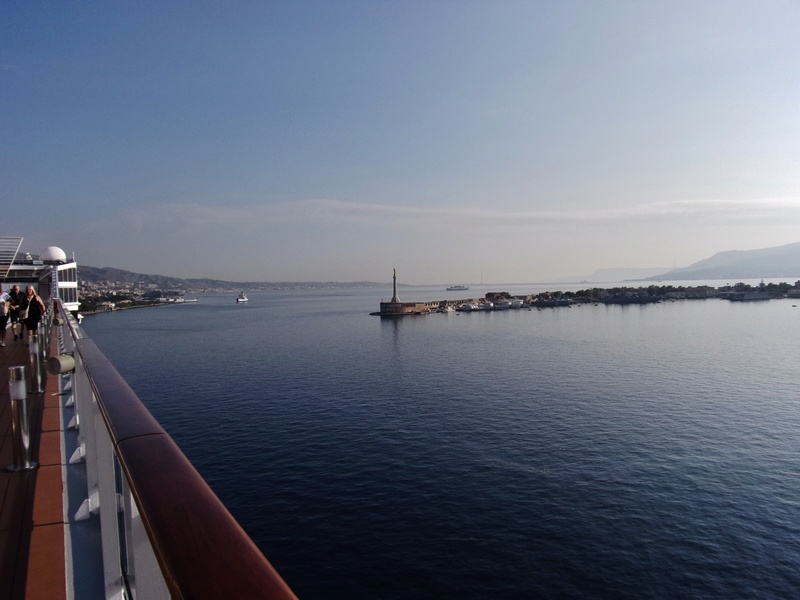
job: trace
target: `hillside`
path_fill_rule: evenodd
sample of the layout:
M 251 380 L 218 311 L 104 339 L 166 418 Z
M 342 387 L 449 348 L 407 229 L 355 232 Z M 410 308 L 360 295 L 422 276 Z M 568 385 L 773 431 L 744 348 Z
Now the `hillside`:
M 85 265 L 79 265 L 79 278 L 83 283 L 98 285 L 110 284 L 114 287 L 133 285 L 140 287 L 153 287 L 159 290 L 184 292 L 184 293 L 221 290 L 245 290 L 249 291 L 287 289 L 310 289 L 366 287 L 385 284 L 370 282 L 244 282 L 228 281 L 204 278 L 194 279 L 184 279 L 160 275 L 144 274 L 108 267 L 98 268 Z
M 748 251 L 732 250 L 718 253 L 709 258 L 697 262 L 687 267 L 673 270 L 658 276 L 649 277 L 648 280 L 684 280 L 751 279 L 787 277 L 794 278 L 800 277 L 800 242 L 782 246 Z

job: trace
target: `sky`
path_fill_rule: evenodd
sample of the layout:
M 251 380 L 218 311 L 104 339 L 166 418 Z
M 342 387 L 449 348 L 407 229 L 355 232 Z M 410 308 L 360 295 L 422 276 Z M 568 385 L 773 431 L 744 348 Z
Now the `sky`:
M 0 13 L 0 234 L 23 236 L 22 250 L 37 253 L 56 245 L 81 264 L 186 278 L 207 277 L 232 281 L 389 281 L 395 268 L 402 283 L 529 283 L 589 274 L 600 268 L 680 268 L 722 251 L 772 247 L 800 242 L 800 1 L 453 0 L 119 1 L 3 0 Z

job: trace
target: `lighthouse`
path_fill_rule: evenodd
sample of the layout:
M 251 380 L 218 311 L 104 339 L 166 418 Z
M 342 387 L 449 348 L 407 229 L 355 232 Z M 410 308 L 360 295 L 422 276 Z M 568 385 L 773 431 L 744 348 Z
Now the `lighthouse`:
M 396 269 L 393 269 L 393 295 L 391 301 L 393 303 L 399 303 L 400 301 L 397 295 Z
M 393 294 L 391 300 L 387 302 L 380 301 L 380 312 L 369 314 L 379 315 L 383 317 L 398 317 L 406 315 L 412 315 L 427 314 L 432 312 L 434 304 L 438 309 L 439 303 L 435 303 L 401 302 L 397 294 L 397 282 L 396 269 L 393 269 Z

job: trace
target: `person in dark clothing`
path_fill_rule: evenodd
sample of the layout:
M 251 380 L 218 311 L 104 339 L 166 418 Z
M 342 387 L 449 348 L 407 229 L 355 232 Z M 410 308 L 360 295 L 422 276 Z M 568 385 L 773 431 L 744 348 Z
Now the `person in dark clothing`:
M 30 335 L 38 332 L 38 326 L 42 319 L 46 313 L 46 306 L 39 296 L 36 294 L 32 285 L 27 285 L 25 294 L 20 304 L 20 316 L 26 315 L 23 320 L 25 328 L 29 331 L 28 340 L 28 344 L 30 341 Z
M 23 336 L 23 325 L 19 319 L 19 312 L 20 304 L 24 296 L 20 289 L 19 285 L 14 285 L 9 293 L 9 318 L 11 325 L 12 332 L 14 335 L 14 340 L 22 340 Z M 19 334 L 17 331 L 17 326 L 19 323 Z

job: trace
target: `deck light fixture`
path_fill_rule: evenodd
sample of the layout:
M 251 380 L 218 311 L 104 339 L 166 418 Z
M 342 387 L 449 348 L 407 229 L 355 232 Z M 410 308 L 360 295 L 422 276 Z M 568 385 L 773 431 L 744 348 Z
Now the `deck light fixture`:
M 39 334 L 31 331 L 30 336 L 29 352 L 32 370 L 31 369 L 32 385 L 32 391 L 37 392 L 43 392 L 43 375 L 41 367 L 41 358 L 39 352 Z
M 38 463 L 31 461 L 31 436 L 27 402 L 27 388 L 25 366 L 14 366 L 9 368 L 9 392 L 12 420 L 12 451 L 14 464 L 8 466 L 8 471 L 18 471 L 31 470 L 38 467 Z

